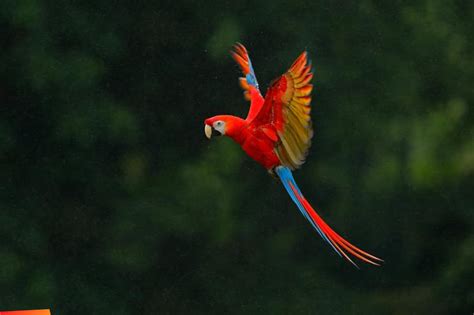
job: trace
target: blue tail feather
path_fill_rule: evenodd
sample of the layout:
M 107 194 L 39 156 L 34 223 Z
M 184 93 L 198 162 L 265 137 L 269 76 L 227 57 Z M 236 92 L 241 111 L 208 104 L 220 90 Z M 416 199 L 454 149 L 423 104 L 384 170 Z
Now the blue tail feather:
M 290 182 L 299 194 L 302 196 L 302 194 L 294 179 L 291 170 L 288 168 L 283 166 L 279 166 L 274 169 L 280 179 L 291 198 L 305 218 L 309 221 L 314 228 L 326 242 L 328 242 L 335 251 L 341 256 L 341 253 L 335 247 L 320 228 L 309 215 L 304 207 L 298 199 L 294 192 L 290 186 Z

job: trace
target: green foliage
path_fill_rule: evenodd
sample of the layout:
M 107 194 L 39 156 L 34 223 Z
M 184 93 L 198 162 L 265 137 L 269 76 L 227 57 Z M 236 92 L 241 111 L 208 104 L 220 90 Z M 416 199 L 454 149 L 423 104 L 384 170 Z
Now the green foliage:
M 52 308 L 54 314 L 98 313 L 103 314 L 259 313 L 282 314 L 467 314 L 473 312 L 474 114 L 473 4 L 467 1 L 418 1 L 383 3 L 369 0 L 347 3 L 312 1 L 217 2 L 212 4 L 198 1 L 68 1 L 2 0 L 0 5 L 1 47 L 0 55 L 0 223 L 0 309 Z M 243 42 L 249 49 L 261 88 L 286 69 L 304 48 L 310 53 L 315 71 L 313 122 L 316 132 L 308 161 L 295 175 L 305 194 L 331 226 L 354 243 L 387 260 L 382 268 L 363 267 L 359 272 L 336 256 L 303 219 L 280 185 L 228 139 L 204 139 L 203 119 L 222 112 L 244 116 L 248 107 L 235 80 L 240 74 L 227 53 L 235 41 Z

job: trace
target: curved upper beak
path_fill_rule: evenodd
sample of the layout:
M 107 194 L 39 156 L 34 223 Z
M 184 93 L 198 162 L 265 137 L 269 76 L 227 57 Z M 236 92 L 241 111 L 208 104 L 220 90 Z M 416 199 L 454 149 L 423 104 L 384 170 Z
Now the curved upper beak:
M 205 134 L 208 139 L 211 139 L 212 136 L 220 136 L 222 135 L 221 132 L 220 132 L 212 127 L 212 126 L 205 124 L 205 129 L 204 127 Z
M 213 128 L 210 126 L 206 124 L 205 125 L 205 129 L 204 127 L 205 134 L 208 139 L 211 139 Z

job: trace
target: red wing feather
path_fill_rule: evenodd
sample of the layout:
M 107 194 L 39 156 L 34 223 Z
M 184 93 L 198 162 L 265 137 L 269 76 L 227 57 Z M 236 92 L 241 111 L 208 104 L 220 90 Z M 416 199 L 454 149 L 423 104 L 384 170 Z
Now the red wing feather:
M 275 150 L 282 164 L 292 169 L 300 167 L 304 162 L 309 148 L 311 144 L 311 140 L 313 133 L 310 116 L 311 106 L 311 94 L 313 87 L 310 83 L 313 76 L 310 63 L 307 57 L 307 53 L 303 52 L 295 61 L 286 73 L 273 81 L 265 97 L 265 102 L 252 123 L 256 126 L 270 124 L 274 125 L 280 141 L 276 142 Z
M 239 66 L 244 76 L 239 78 L 239 83 L 241 87 L 244 91 L 244 98 L 249 101 L 251 101 L 251 104 L 247 118 L 250 121 L 254 119 L 254 118 L 260 110 L 264 102 L 264 100 L 259 90 L 258 84 L 252 65 L 251 61 L 246 48 L 241 43 L 236 43 L 231 54 L 233 58 Z

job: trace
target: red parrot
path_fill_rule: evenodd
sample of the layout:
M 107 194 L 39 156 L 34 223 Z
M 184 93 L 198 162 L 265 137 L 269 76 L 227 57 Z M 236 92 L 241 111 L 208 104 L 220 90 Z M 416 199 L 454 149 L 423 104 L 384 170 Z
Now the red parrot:
M 229 137 L 239 144 L 248 155 L 268 170 L 270 174 L 277 174 L 288 193 L 303 215 L 311 224 L 325 241 L 329 243 L 336 252 L 357 267 L 349 254 L 367 263 L 379 266 L 383 260 L 368 253 L 353 245 L 330 228 L 316 212 L 302 194 L 293 177 L 292 172 L 303 164 L 307 155 L 313 133 L 310 114 L 311 108 L 311 96 L 312 86 L 311 82 L 313 75 L 306 51 L 297 58 L 287 72 L 275 79 L 268 89 L 264 99 L 261 95 L 255 74 L 246 48 L 238 42 L 231 53 L 233 58 L 241 68 L 244 76 L 238 79 L 244 91 L 244 98 L 250 101 L 250 108 L 246 119 L 230 115 L 218 115 L 205 120 L 205 134 L 209 139 L 214 135 L 224 135 Z

